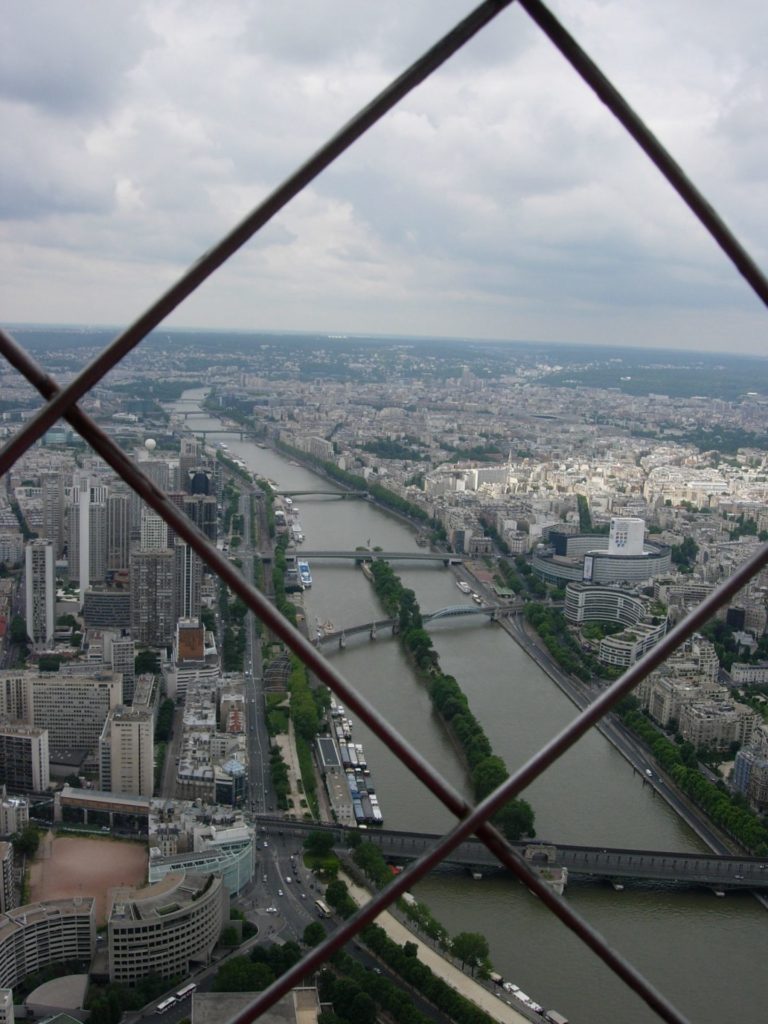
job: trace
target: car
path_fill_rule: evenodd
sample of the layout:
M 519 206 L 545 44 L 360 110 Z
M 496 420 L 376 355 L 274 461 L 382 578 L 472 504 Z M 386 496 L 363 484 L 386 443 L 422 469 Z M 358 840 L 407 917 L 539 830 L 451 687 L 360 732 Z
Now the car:
M 289 883 L 289 885 L 292 881 L 292 877 L 290 876 L 286 876 L 286 883 Z
M 282 897 L 284 894 L 283 890 L 280 887 L 278 890 L 278 896 Z
M 275 914 L 279 912 L 275 906 L 270 906 L 266 908 L 266 912 L 270 914 Z
M 268 878 L 266 874 L 263 874 L 262 879 L 265 884 L 268 880 Z
M 269 845 L 267 841 L 265 840 L 263 843 L 263 848 L 268 848 Z

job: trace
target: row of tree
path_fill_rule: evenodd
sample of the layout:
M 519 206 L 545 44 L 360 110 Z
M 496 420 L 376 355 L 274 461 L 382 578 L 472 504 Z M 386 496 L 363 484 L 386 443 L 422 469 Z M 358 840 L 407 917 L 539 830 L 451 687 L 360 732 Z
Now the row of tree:
M 431 638 L 424 628 L 420 609 L 413 591 L 404 587 L 388 563 L 380 559 L 371 564 L 374 587 L 387 613 L 398 619 L 400 641 L 426 680 L 432 703 L 462 747 L 470 772 L 476 800 L 482 800 L 509 776 L 502 759 L 493 753 L 491 745 L 483 728 L 470 709 L 468 700 L 454 677 L 443 674 Z M 494 823 L 511 839 L 535 835 L 533 810 L 526 800 L 513 799 L 494 816 Z
M 691 765 L 690 751 L 685 749 L 685 744 L 676 744 L 661 734 L 643 713 L 633 707 L 624 711 L 621 717 L 625 725 L 646 743 L 656 759 L 683 792 L 717 825 L 729 834 L 755 856 L 768 856 L 768 830 L 759 817 L 746 806 L 743 796 L 730 794 L 721 782 L 713 784 L 703 776 L 696 765 Z
M 332 461 L 320 459 L 283 442 L 276 442 L 279 449 L 299 459 L 316 465 L 326 476 L 351 489 L 366 491 L 380 504 L 413 520 L 430 526 L 436 539 L 445 540 L 446 534 L 442 524 L 432 518 L 419 506 L 380 484 L 373 482 L 366 478 L 342 469 Z
M 552 656 L 564 670 L 584 680 L 588 680 L 592 674 L 590 670 L 599 671 L 600 666 L 586 658 L 569 631 L 564 615 L 559 609 L 534 602 L 527 602 L 524 607 L 525 618 L 536 631 Z

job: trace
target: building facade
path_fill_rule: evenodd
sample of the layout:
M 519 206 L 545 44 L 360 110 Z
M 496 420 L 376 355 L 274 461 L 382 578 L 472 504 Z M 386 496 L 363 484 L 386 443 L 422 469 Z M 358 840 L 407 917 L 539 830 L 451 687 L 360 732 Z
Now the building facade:
M 53 963 L 72 961 L 91 962 L 95 948 L 95 899 L 91 897 L 76 897 L 71 899 L 52 900 L 22 906 L 0 915 L 0 987 L 12 987 L 28 976 Z
M 99 743 L 100 785 L 101 791 L 125 795 L 152 797 L 154 781 L 154 722 L 152 712 L 146 708 L 129 708 L 121 705 L 111 710 L 106 719 Z
M 156 884 L 140 890 L 122 888 L 114 891 L 108 921 L 108 940 L 111 981 L 130 985 L 153 972 L 167 978 L 189 975 L 195 966 L 209 963 L 213 950 L 228 919 L 229 903 L 226 889 L 220 875 L 185 872 L 172 872 Z
M 24 724 L 0 724 L 0 782 L 17 792 L 44 792 L 50 787 L 49 762 L 49 743 L 47 730 Z
M 39 650 L 50 648 L 53 643 L 56 624 L 55 610 L 56 596 L 54 546 L 50 540 L 38 539 L 28 543 L 25 548 L 26 623 L 28 634 L 35 648 Z

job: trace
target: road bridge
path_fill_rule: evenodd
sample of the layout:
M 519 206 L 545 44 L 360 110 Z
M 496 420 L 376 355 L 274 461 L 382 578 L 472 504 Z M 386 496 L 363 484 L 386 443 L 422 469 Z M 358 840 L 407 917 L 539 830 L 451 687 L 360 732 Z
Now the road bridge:
M 724 856 L 563 844 L 546 840 L 527 840 L 509 844 L 535 867 L 565 867 L 571 880 L 596 881 L 639 880 L 710 888 L 718 892 L 729 890 L 768 890 L 768 859 L 739 856 Z M 377 845 L 388 862 L 405 863 L 417 858 L 442 837 L 434 834 L 369 827 L 364 838 Z M 461 844 L 445 858 L 444 863 L 480 872 L 496 870 L 507 871 L 478 839 L 470 839 Z M 258 817 L 257 825 L 268 830 L 293 835 L 301 841 L 312 831 L 332 831 L 336 837 L 338 845 L 346 847 L 348 834 L 360 831 L 337 825 L 298 822 L 270 817 Z
M 518 609 L 492 605 L 475 605 L 461 604 L 446 607 L 430 613 L 422 613 L 422 621 L 425 625 L 447 618 L 473 616 L 485 616 L 494 621 L 519 613 Z M 338 630 L 327 630 L 316 639 L 334 641 L 368 633 L 374 640 L 380 631 L 392 630 L 395 635 L 398 630 L 399 620 L 395 618 L 384 618 Z
M 300 552 L 296 551 L 286 552 L 286 560 L 290 562 L 298 558 L 305 560 L 311 559 L 346 560 L 361 562 L 383 559 L 389 561 L 406 561 L 441 562 L 446 566 L 463 564 L 463 556 L 446 552 L 430 551 L 404 552 L 360 550 L 326 550 L 318 551 L 302 549 Z
M 324 489 L 306 489 L 302 490 L 281 490 L 276 493 L 281 497 L 314 496 L 328 496 L 343 500 L 349 498 L 368 498 L 368 492 L 361 490 L 351 490 L 343 491 Z

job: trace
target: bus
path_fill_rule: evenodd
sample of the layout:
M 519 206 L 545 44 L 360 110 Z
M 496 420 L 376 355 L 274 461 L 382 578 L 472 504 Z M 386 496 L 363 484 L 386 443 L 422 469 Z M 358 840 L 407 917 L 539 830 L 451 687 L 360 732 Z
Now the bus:
M 315 902 L 315 906 L 321 918 L 327 918 L 331 916 L 331 912 L 329 908 L 325 902 L 318 898 Z
M 158 1014 L 163 1014 L 177 1003 L 177 999 L 175 996 L 171 996 L 160 1002 L 157 1006 L 155 1012 Z
M 179 1002 L 190 996 L 196 989 L 196 983 L 190 983 L 176 991 L 175 997 Z

